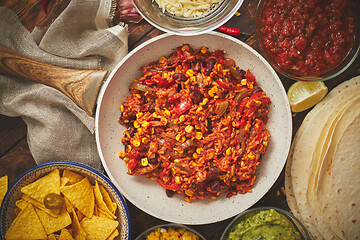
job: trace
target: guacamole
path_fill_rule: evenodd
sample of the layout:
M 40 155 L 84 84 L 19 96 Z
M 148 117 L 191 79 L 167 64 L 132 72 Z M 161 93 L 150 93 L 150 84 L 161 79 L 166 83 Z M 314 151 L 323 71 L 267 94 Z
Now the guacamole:
M 265 239 L 269 240 L 273 239 L 280 240 L 300 240 L 301 236 L 291 221 L 284 216 L 273 209 L 263 210 L 249 214 L 240 219 L 240 221 L 234 226 L 229 235 L 228 240 L 233 240 L 238 239 L 247 240 L 254 239 L 258 240 Z

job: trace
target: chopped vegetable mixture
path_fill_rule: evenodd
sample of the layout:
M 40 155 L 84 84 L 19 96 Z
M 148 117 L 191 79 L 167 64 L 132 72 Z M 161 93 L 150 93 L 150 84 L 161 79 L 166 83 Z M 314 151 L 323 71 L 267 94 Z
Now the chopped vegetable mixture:
M 238 193 L 242 194 L 250 192 L 256 177 L 255 171 L 268 144 L 270 134 L 266 126 L 270 101 L 266 94 L 257 84 L 255 77 L 249 70 L 245 71 L 238 67 L 233 59 L 225 58 L 225 52 L 221 50 L 211 52 L 205 46 L 195 50 L 186 44 L 177 48 L 168 58 L 162 56 L 158 61 L 141 68 L 143 76 L 135 80 L 130 87 L 130 94 L 120 108 L 122 113 L 118 122 L 128 128 L 122 138 L 122 142 L 125 146 L 125 151 L 120 151 L 119 156 L 125 161 L 129 175 L 143 175 L 155 181 L 164 188 L 169 197 L 176 193 L 184 196 L 184 200 L 188 202 L 198 199 L 211 198 L 215 199 L 222 193 L 227 193 L 227 198 Z

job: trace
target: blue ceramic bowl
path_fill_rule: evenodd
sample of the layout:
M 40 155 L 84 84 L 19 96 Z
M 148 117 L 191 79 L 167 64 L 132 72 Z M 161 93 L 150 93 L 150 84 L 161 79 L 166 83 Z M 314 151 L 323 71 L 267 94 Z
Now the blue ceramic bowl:
M 14 210 L 16 207 L 15 202 L 21 198 L 21 188 L 26 185 L 33 182 L 38 179 L 49 173 L 53 170 L 57 168 L 61 171 L 67 169 L 77 173 L 88 178 L 93 185 L 96 179 L 101 186 L 102 184 L 112 199 L 118 206 L 116 214 L 119 221 L 118 232 L 119 230 L 119 236 L 115 239 L 130 239 L 130 222 L 129 215 L 125 200 L 117 189 L 107 177 L 90 167 L 82 164 L 71 162 L 51 162 L 39 165 L 29 170 L 20 176 L 10 187 L 3 200 L 0 210 L 0 239 L 5 240 L 5 233 L 15 218 Z

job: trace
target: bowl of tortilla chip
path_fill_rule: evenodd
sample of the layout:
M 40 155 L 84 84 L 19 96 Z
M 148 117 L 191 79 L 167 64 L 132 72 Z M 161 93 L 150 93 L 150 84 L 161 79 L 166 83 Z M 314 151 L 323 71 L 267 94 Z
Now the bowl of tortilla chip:
M 117 189 L 107 177 L 92 168 L 82 164 L 71 162 L 49 162 L 32 168 L 19 177 L 10 187 L 4 198 L 0 211 L 0 239 L 10 240 L 15 239 L 68 239 L 130 239 L 130 227 L 128 210 L 124 199 Z

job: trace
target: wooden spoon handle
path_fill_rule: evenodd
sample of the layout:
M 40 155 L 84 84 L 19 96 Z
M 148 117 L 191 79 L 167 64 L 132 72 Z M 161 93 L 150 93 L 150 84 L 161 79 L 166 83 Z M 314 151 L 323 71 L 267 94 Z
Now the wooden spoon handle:
M 67 96 L 73 101 L 89 115 L 94 117 L 94 113 L 97 96 L 101 85 L 107 73 L 105 70 L 82 70 L 68 69 L 41 62 L 26 56 L 4 46 L 0 45 L 0 73 L 26 78 L 49 86 L 59 90 Z

